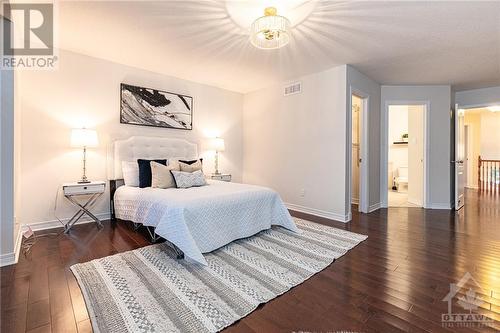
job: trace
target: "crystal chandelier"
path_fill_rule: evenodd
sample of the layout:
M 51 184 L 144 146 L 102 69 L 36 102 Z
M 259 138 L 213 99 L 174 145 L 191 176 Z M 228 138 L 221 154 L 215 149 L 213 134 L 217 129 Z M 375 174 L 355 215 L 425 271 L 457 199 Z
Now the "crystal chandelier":
M 256 47 L 262 49 L 274 49 L 281 48 L 290 42 L 290 21 L 285 17 L 277 15 L 277 10 L 273 7 L 269 7 L 264 10 L 264 15 L 253 22 L 251 26 L 251 43 Z

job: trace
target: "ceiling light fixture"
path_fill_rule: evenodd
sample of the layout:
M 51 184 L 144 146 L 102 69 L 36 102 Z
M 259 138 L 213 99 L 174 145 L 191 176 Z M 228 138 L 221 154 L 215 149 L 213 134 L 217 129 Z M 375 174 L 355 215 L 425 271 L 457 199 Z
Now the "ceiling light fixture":
M 492 112 L 500 112 L 500 105 L 495 105 L 497 106 L 493 106 L 487 107 L 488 110 Z
M 251 26 L 251 43 L 256 47 L 262 49 L 275 49 L 280 48 L 288 44 L 290 40 L 290 21 L 285 17 L 277 15 L 277 11 L 275 7 L 267 7 L 264 11 L 264 15 L 253 22 Z

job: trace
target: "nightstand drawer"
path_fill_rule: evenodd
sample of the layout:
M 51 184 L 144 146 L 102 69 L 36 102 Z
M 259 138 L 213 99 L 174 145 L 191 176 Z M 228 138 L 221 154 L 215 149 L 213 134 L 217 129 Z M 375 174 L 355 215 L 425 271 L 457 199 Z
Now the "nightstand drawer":
M 216 180 L 230 182 L 231 180 L 231 174 L 212 174 L 211 177 L 212 180 Z
M 105 184 L 80 184 L 82 185 L 78 185 L 64 186 L 63 189 L 65 195 L 81 195 L 86 194 L 103 193 L 105 190 Z

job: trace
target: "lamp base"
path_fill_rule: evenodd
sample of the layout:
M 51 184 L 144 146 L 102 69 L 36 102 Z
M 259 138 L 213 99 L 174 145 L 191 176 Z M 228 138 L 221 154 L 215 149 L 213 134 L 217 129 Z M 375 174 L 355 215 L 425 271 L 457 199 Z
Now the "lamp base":
M 90 179 L 89 181 L 85 174 L 85 170 L 84 168 L 84 173 L 82 177 L 77 183 L 80 184 L 86 184 L 91 183 Z

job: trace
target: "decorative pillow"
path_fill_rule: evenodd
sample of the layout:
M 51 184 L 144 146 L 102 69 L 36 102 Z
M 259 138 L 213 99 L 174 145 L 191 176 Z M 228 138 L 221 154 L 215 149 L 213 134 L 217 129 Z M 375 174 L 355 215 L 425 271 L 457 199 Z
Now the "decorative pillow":
M 122 170 L 124 182 L 126 186 L 138 187 L 139 185 L 139 170 L 138 163 L 136 162 L 132 162 L 122 161 Z
M 179 160 L 180 170 L 181 171 L 185 172 L 189 172 L 191 173 L 195 171 L 202 170 L 202 159 L 198 159 L 200 160 L 188 161 Z
M 166 165 L 166 159 L 160 160 L 152 160 L 138 159 L 139 177 L 139 186 L 140 188 L 151 187 L 152 178 L 150 162 L 153 161 L 161 164 Z
M 189 160 L 178 160 L 176 161 L 191 165 L 192 164 L 199 161 L 203 162 L 203 158 L 199 158 L 201 159 Z
M 170 171 L 172 170 L 176 171 L 180 171 L 180 167 L 178 161 L 169 161 L 169 164 L 166 166 L 162 164 L 152 161 L 150 164 L 151 167 L 152 179 L 151 187 L 156 188 L 160 188 L 164 189 L 169 188 L 176 187 L 175 181 Z
M 203 173 L 200 169 L 191 173 L 189 172 L 178 171 L 170 170 L 174 178 L 177 188 L 187 188 L 194 187 L 203 186 L 207 184 Z

